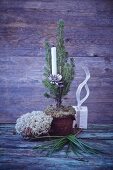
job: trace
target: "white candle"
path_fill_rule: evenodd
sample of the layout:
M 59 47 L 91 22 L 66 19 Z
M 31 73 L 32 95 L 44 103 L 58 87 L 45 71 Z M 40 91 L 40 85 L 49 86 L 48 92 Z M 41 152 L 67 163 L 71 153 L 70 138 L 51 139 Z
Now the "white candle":
M 76 112 L 76 118 L 77 126 L 78 128 L 87 129 L 88 113 L 88 109 L 87 106 L 80 106 L 82 107 L 72 106 L 75 108 Z
M 52 47 L 51 49 L 52 63 L 52 75 L 57 75 L 57 64 L 56 51 L 56 47 Z

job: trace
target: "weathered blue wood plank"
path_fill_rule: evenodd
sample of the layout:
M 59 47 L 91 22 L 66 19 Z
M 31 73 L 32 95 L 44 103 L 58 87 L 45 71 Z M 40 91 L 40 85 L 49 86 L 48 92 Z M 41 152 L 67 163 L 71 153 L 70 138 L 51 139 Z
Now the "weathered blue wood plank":
M 71 90 L 76 92 L 76 86 L 84 79 L 84 73 L 81 69 L 81 64 L 88 66 L 91 73 L 91 78 L 89 82 L 88 81 L 91 94 L 86 104 L 89 109 L 89 122 L 98 123 L 100 122 L 105 123 L 113 123 L 113 103 L 112 105 L 113 97 L 112 88 L 113 80 L 113 0 L 84 0 L 86 1 L 78 0 L 48 0 L 47 2 L 44 0 L 36 0 L 32 1 L 28 0 L 15 0 L 14 2 L 11 0 L 0 0 L 0 122 L 15 122 L 18 116 L 29 111 L 36 110 L 43 110 L 45 106 L 49 105 L 53 101 L 47 101 L 43 96 L 42 79 L 45 53 L 44 48 L 44 41 L 48 38 L 53 45 L 56 42 L 55 37 L 56 23 L 61 17 L 65 22 L 65 44 L 70 56 L 75 57 L 77 56 L 76 61 L 76 78 L 72 86 Z M 65 104 L 70 105 L 75 105 L 76 101 L 74 96 L 71 92 L 67 97 Z
M 0 82 L 0 90 L 1 88 L 0 97 L 0 112 L 1 116 L 0 118 L 0 122 L 15 122 L 18 117 L 26 112 L 30 112 L 34 110 L 44 110 L 46 106 L 54 102 L 53 100 L 47 100 L 43 95 L 46 90 L 42 84 L 44 65 L 44 61 L 45 61 L 44 57 L 22 57 L 24 58 L 16 57 L 18 58 L 10 57 L 0 57 L 0 75 L 1 73 Z M 113 107 L 112 103 L 113 99 L 113 95 L 111 92 L 113 89 L 112 85 L 113 81 L 113 58 L 95 57 L 85 57 L 86 60 L 83 60 L 82 57 L 76 57 L 76 69 L 75 67 L 76 75 L 75 79 L 72 85 L 69 94 L 65 97 L 64 104 L 69 105 L 76 105 L 75 94 L 72 92 L 76 91 L 77 87 L 80 82 L 84 80 L 84 73 L 82 70 L 81 65 L 85 65 L 88 66 L 91 74 L 92 75 L 90 80 L 88 83 L 90 90 L 90 95 L 88 100 L 86 104 L 89 109 L 89 122 L 96 123 L 96 122 L 111 123 L 113 122 L 113 115 L 112 113 Z M 86 94 L 84 90 L 83 96 Z M 102 114 L 103 112 L 103 116 L 101 116 Z M 24 63 L 24 68 L 23 66 Z
M 18 169 L 26 170 L 28 169 L 33 170 L 37 169 L 41 170 L 45 170 L 45 168 L 48 170 L 66 169 L 67 170 L 84 170 L 89 169 L 93 170 L 100 169 L 112 170 L 113 168 L 113 140 L 111 140 L 113 136 L 113 124 L 109 125 L 91 125 L 90 123 L 88 130 L 84 130 L 79 136 L 79 138 L 85 138 L 80 140 L 84 140 L 93 147 L 103 150 L 106 154 L 93 155 L 85 154 L 79 156 L 79 157 L 75 156 L 71 151 L 68 156 L 70 157 L 66 158 L 64 150 L 60 152 L 56 153 L 51 157 L 49 158 L 45 156 L 44 158 L 45 153 L 40 153 L 35 150 L 32 149 L 32 147 L 38 144 L 40 144 L 44 141 L 34 141 L 24 140 L 18 135 L 13 133 L 14 131 L 14 125 L 16 124 L 0 124 L 0 147 L 1 145 L 0 154 L 0 169 L 3 170 L 9 169 L 12 170 L 20 170 Z M 90 138 L 90 139 L 85 140 L 86 136 Z M 101 135 L 104 136 L 104 140 L 102 140 Z M 100 134 L 100 139 L 98 138 L 99 136 Z M 108 135 L 109 133 L 109 137 L 108 139 Z M 47 143 L 47 141 L 44 142 Z
M 13 170 L 14 169 L 19 169 L 21 166 L 21 169 L 25 169 L 25 170 L 30 168 L 32 170 L 38 169 L 41 170 L 45 170 L 45 166 L 47 170 L 56 170 L 62 168 L 60 169 L 73 170 L 84 170 L 88 169 L 95 170 L 100 168 L 103 169 L 107 169 L 112 170 L 113 166 L 112 165 L 112 160 L 106 159 L 101 159 L 100 157 L 100 160 L 97 164 L 96 161 L 98 159 L 94 158 L 91 160 L 85 160 L 78 158 L 73 159 L 59 158 L 41 158 L 24 157 L 26 156 L 21 157 L 17 156 L 14 158 L 12 156 L 8 159 L 6 158 L 3 162 L 5 163 L 4 165 L 3 167 L 1 164 L 1 168 L 5 168 L 4 169 L 9 167 Z M 15 161 L 16 163 L 16 164 L 14 163 Z M 6 164 L 5 162 L 7 162 Z M 108 162 L 108 166 L 107 164 Z

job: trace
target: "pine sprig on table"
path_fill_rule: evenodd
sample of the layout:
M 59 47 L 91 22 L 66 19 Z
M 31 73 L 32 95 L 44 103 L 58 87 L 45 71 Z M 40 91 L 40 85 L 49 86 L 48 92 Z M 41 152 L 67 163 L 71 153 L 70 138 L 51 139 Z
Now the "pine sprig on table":
M 74 135 L 70 134 L 70 135 L 63 137 L 59 137 L 61 138 L 57 137 L 60 139 L 55 139 L 48 142 L 50 143 L 39 145 L 40 146 L 36 146 L 32 149 L 36 149 L 42 151 L 47 151 L 47 156 L 51 156 L 54 153 L 60 151 L 66 146 L 67 146 L 67 147 L 65 151 L 66 152 L 66 156 L 68 156 L 68 154 L 71 150 L 76 156 L 77 154 L 77 156 L 85 152 L 86 153 L 92 154 L 96 154 L 103 153 L 97 149 L 93 148 L 80 140 Z M 51 139 L 51 137 L 47 137 L 50 139 Z M 52 137 L 53 139 L 53 136 Z

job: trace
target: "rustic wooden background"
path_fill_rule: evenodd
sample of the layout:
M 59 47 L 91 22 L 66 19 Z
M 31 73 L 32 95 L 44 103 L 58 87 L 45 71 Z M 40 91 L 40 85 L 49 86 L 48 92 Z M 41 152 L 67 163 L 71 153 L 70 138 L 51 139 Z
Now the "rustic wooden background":
M 43 71 L 45 60 L 44 42 L 47 37 L 52 44 L 55 44 L 56 28 L 56 23 L 61 17 L 65 22 L 65 44 L 70 56 L 75 58 L 76 66 L 76 76 L 71 88 L 71 90 L 68 96 L 66 96 L 64 103 L 67 104 L 76 105 L 75 93 L 78 85 L 84 78 L 84 73 L 81 67 L 82 64 L 89 67 L 91 78 L 89 82 L 90 96 L 85 104 L 89 107 L 89 123 L 113 123 L 113 0 L 40 0 L 0 0 L 0 122 L 14 122 L 21 114 L 35 110 L 42 110 L 53 101 L 47 100 L 43 95 L 45 89 L 42 84 L 43 75 Z

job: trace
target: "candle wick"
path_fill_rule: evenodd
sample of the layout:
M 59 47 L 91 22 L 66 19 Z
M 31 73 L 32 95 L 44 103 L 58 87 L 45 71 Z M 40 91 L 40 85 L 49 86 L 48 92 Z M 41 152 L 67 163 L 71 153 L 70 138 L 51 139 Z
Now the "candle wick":
M 55 47 L 53 44 L 52 47 Z

